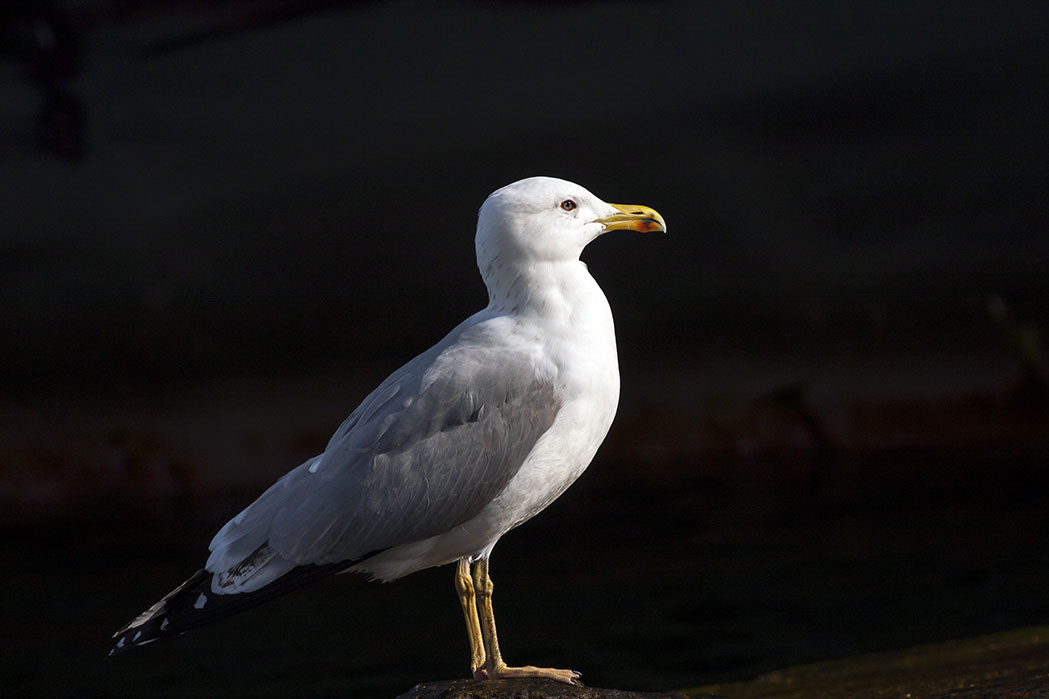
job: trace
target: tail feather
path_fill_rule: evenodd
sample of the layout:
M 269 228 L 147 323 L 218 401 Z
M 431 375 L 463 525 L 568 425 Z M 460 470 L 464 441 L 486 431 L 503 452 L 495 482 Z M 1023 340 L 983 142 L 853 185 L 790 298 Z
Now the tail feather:
M 197 627 L 240 612 L 327 576 L 346 570 L 359 561 L 345 561 L 339 563 L 299 566 L 258 590 L 231 594 L 216 594 L 211 589 L 213 574 L 202 569 L 114 634 L 116 641 L 109 655 L 117 654 L 162 638 L 178 635 Z

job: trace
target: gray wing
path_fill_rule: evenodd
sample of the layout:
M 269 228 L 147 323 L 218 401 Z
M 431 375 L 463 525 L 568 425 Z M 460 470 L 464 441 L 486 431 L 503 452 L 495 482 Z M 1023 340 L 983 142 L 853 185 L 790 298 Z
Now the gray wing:
M 471 519 L 508 484 L 541 436 L 553 422 L 559 407 L 551 381 L 537 379 L 535 353 L 495 341 L 483 325 L 461 328 L 390 376 L 344 421 L 323 453 L 288 473 L 222 529 L 214 539 L 207 569 L 213 572 L 229 571 L 239 579 L 251 578 L 255 568 L 271 564 L 271 574 L 260 576 L 260 582 L 295 566 L 353 560 L 374 551 L 434 536 Z

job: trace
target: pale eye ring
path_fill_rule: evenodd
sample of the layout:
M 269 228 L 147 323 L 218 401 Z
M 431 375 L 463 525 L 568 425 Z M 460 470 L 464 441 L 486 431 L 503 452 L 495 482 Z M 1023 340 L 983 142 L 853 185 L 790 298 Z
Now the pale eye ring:
M 567 199 L 561 202 L 560 207 L 562 210 L 570 212 L 577 208 L 576 202 L 570 199 Z

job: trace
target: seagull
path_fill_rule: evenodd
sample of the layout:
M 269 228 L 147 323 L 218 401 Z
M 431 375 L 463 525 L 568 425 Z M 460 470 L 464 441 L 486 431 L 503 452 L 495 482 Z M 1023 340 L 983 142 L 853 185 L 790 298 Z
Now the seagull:
M 506 665 L 500 651 L 494 618 L 489 557 L 502 535 L 533 517 L 559 497 L 586 469 L 609 430 L 618 404 L 620 380 L 612 314 L 607 299 L 579 256 L 587 244 L 608 231 L 666 232 L 662 216 L 648 206 L 607 204 L 579 185 L 552 177 L 531 177 L 493 191 L 479 211 L 475 243 L 478 266 L 488 292 L 488 305 L 453 329 L 446 337 L 390 375 L 341 424 L 323 451 L 283 476 L 214 536 L 206 566 L 114 634 L 111 655 L 209 623 L 334 573 L 357 572 L 387 582 L 426 568 L 457 562 L 454 580 L 469 635 L 471 673 L 476 680 L 536 676 L 578 685 L 580 673 L 562 669 Z

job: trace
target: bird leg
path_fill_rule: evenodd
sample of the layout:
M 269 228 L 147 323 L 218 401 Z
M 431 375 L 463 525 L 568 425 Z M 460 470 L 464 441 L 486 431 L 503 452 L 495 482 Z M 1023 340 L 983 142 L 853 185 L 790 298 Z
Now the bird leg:
M 499 648 L 492 604 L 492 594 L 494 587 L 488 571 L 488 561 L 482 558 L 473 565 L 474 594 L 476 598 L 484 647 L 484 672 L 475 670 L 474 675 L 475 679 L 490 679 L 531 677 L 546 678 L 569 684 L 579 685 L 579 673 L 569 670 L 529 666 L 509 667 L 503 660 Z
M 455 580 L 456 588 L 465 617 L 471 653 L 471 671 L 475 678 L 484 671 L 485 661 L 485 649 L 477 610 L 474 583 L 471 576 L 468 558 L 463 558 L 458 561 Z

